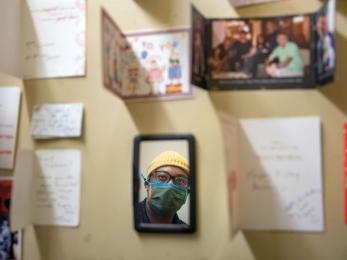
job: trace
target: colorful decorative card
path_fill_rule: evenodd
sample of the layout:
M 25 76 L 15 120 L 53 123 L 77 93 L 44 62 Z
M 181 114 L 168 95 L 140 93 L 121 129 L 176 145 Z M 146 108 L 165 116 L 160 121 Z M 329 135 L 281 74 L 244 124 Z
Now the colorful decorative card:
M 128 100 L 165 99 L 191 97 L 192 93 L 190 82 L 189 30 L 185 29 L 180 29 L 140 33 L 133 33 L 123 34 L 119 28 L 108 14 L 103 9 L 102 15 L 103 65 L 103 79 L 105 87 L 115 93 L 123 99 Z

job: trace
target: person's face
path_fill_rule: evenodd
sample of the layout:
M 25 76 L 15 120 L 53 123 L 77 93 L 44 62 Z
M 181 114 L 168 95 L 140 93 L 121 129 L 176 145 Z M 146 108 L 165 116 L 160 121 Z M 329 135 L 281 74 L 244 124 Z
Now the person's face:
M 188 174 L 182 169 L 178 167 L 172 166 L 162 166 L 154 171 L 149 177 L 149 181 L 151 182 L 162 183 L 171 183 L 185 188 L 189 188 Z M 149 186 L 147 185 L 146 187 L 148 192 L 148 190 Z
M 320 33 L 327 33 L 328 31 L 328 22 L 326 16 L 322 16 L 324 15 L 320 16 L 319 15 L 317 22 L 317 31 Z
M 278 35 L 277 39 L 277 43 L 282 47 L 285 47 L 287 43 L 287 36 L 283 34 L 279 34 L 281 35 Z
M 219 48 L 216 48 L 214 52 L 214 56 L 215 58 L 219 58 L 221 52 Z
M 258 39 L 258 44 L 263 44 L 264 42 L 264 40 L 263 36 L 259 36 Z
M 240 41 L 242 42 L 246 42 L 247 40 L 247 34 L 243 32 L 240 34 Z
M 224 48 L 226 49 L 230 47 L 231 46 L 231 42 L 230 38 L 227 38 L 227 36 L 224 40 Z
M 272 21 L 268 21 L 266 24 L 266 29 L 268 33 L 270 33 L 274 32 L 275 28 L 275 26 L 273 22 Z

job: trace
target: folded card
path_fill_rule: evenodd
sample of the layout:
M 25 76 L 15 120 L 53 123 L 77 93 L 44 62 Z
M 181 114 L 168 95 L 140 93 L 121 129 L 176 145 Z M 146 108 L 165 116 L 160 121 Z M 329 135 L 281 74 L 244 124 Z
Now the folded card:
M 116 94 L 123 99 L 128 100 L 167 99 L 188 97 L 192 96 L 192 89 L 190 82 L 189 29 L 177 29 L 147 32 L 124 34 L 115 23 L 109 14 L 102 10 L 103 76 L 104 86 Z
M 0 87 L 0 169 L 13 169 L 15 150 L 17 135 L 18 122 L 20 107 L 20 99 L 21 91 L 19 87 Z
M 240 120 L 221 115 L 225 147 L 225 157 L 228 176 L 229 200 L 232 228 L 234 235 L 238 229 L 269 230 L 306 231 L 324 231 L 323 208 L 321 142 L 320 121 L 318 117 L 304 117 Z
M 2 0 L 0 3 L 0 32 L 2 36 L 0 43 L 0 71 L 23 78 L 41 78 L 62 77 L 81 76 L 85 75 L 86 38 L 86 0 L 59 0 L 61 1 L 49 0 L 44 1 L 36 0 Z
M 39 150 L 35 152 L 31 150 L 22 150 L 18 152 L 14 174 L 14 184 L 12 196 L 11 213 L 11 228 L 15 230 L 31 224 L 40 225 L 50 225 L 75 227 L 79 225 L 80 213 L 80 185 L 81 163 L 81 155 L 79 150 Z
M 192 83 L 207 90 L 253 89 L 262 88 L 314 88 L 318 85 L 324 84 L 334 80 L 336 61 L 335 26 L 335 0 L 327 0 L 319 10 L 310 14 L 299 14 L 271 17 L 233 18 L 206 18 L 196 9 L 192 7 L 192 39 L 191 43 L 192 59 Z

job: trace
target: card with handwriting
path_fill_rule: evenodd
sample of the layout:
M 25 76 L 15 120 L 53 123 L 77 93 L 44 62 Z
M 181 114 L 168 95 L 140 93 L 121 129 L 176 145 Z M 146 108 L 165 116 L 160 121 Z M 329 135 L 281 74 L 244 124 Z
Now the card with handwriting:
M 20 108 L 20 99 L 21 91 L 19 87 L 0 87 L 0 169 L 12 169 L 14 164 L 14 159 L 16 142 L 17 136 L 18 120 Z
M 229 199 L 233 231 L 240 229 L 263 230 L 312 231 L 324 231 L 323 207 L 321 145 L 320 121 L 318 117 L 304 117 L 238 120 L 222 114 L 221 119 L 223 131 L 225 137 L 226 157 L 229 185 Z
M 72 103 L 70 104 L 45 104 L 34 107 L 32 119 L 32 135 L 34 139 L 66 138 L 67 137 L 80 137 L 81 135 L 83 112 L 83 104 L 77 103 Z
M 79 150 L 38 150 L 35 152 L 31 150 L 21 150 L 18 154 L 14 176 L 15 180 L 11 209 L 11 224 L 12 229 L 16 229 L 24 227 L 30 224 L 41 225 L 49 225 L 75 227 L 79 225 L 80 215 L 80 186 L 81 164 L 81 155 Z
M 27 79 L 34 78 L 48 78 L 81 76 L 85 75 L 86 51 L 86 0 L 59 0 L 61 1 L 49 0 L 44 1 L 36 0 L 5 0 L 0 2 L 0 15 L 4 20 L 0 25 L 0 32 L 4 37 L 2 36 L 3 48 L 0 48 L 0 71 L 16 76 Z
M 182 98 L 192 96 L 192 90 L 190 82 L 189 29 L 177 29 L 148 32 L 134 33 L 124 34 L 115 23 L 109 14 L 102 10 L 103 76 L 104 86 L 125 100 L 137 100 Z

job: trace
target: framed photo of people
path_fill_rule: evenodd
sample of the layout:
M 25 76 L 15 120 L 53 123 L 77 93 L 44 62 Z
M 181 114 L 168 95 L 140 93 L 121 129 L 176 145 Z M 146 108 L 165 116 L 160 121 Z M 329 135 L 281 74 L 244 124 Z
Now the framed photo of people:
M 159 135 L 140 135 L 134 138 L 133 163 L 133 195 L 134 227 L 139 232 L 193 233 L 196 229 L 195 210 L 196 201 L 195 198 L 195 145 L 194 137 L 189 134 L 181 134 Z
M 191 44 L 192 56 L 192 83 L 202 88 L 214 90 L 243 89 L 270 88 L 313 88 L 319 85 L 332 81 L 334 77 L 336 64 L 335 29 L 335 0 L 327 0 L 323 6 L 315 13 L 291 15 L 286 16 L 220 19 L 207 19 L 192 6 L 192 40 Z M 205 39 L 202 45 L 201 39 Z

